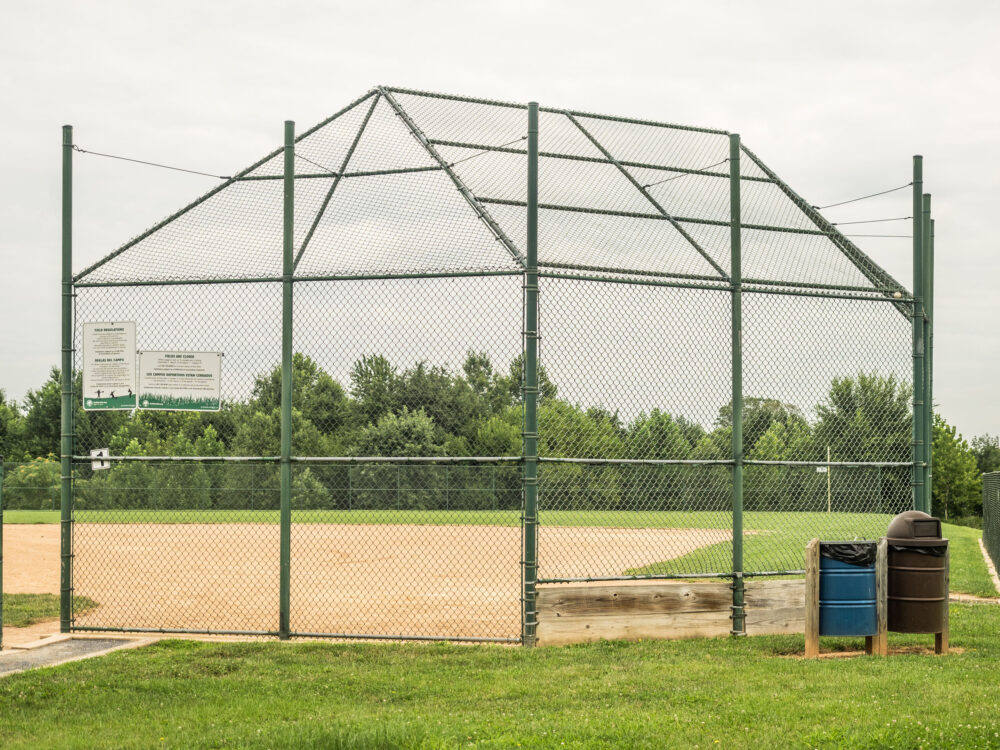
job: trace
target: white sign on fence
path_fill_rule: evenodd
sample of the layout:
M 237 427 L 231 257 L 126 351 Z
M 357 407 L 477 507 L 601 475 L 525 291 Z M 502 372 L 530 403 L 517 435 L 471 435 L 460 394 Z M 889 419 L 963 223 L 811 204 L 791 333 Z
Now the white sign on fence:
M 110 448 L 101 448 L 97 449 L 93 449 L 89 452 L 92 459 L 92 469 L 93 471 L 109 469 L 111 465 L 110 461 L 106 460 L 110 454 Z
M 222 353 L 215 352 L 155 351 L 141 351 L 139 355 L 139 408 L 150 410 L 217 411 L 221 408 L 221 365 Z
M 136 408 L 136 327 L 134 322 L 83 322 L 82 358 L 83 404 L 85 410 L 126 410 Z

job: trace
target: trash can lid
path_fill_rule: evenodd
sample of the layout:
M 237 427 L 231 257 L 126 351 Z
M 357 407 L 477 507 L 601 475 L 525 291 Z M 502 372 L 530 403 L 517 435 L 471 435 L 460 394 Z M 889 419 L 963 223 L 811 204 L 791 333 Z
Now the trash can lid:
M 891 540 L 921 540 L 926 541 L 942 539 L 941 523 L 939 519 L 920 511 L 912 510 L 898 514 L 889 524 L 886 536 Z

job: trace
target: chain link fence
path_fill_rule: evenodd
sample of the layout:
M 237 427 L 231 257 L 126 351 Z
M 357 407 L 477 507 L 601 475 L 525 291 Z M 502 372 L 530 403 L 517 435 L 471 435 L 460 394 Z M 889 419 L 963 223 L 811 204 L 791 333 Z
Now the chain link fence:
M 995 566 L 1000 570 L 1000 472 L 992 472 L 983 474 L 983 543 Z
M 876 538 L 892 515 L 912 506 L 912 296 L 743 147 L 734 161 L 728 132 L 544 108 L 538 114 L 536 208 L 527 184 L 533 145 L 526 106 L 379 87 L 295 140 L 292 176 L 281 148 L 74 277 L 75 368 L 81 367 L 82 322 L 135 321 L 139 350 L 222 351 L 222 409 L 216 413 L 75 411 L 72 495 L 72 588 L 98 605 L 74 616 L 72 628 L 217 632 L 354 637 L 530 640 L 533 586 L 579 581 L 784 574 L 801 570 L 808 538 Z M 290 274 L 282 261 L 285 186 L 294 192 Z M 111 469 L 93 472 L 84 456 L 100 446 L 111 449 Z M 6 501 L 54 508 L 59 497 L 26 492 Z M 283 421 L 282 370 L 291 374 L 291 419 Z M 537 461 L 537 549 L 532 505 L 524 503 Z M 286 501 L 281 474 L 283 456 L 291 469 Z M 537 283 L 537 331 L 528 323 Z M 733 445 L 734 422 L 742 422 L 743 445 Z M 741 497 L 734 488 L 734 472 L 746 476 Z M 537 249 L 528 226 L 537 209 Z M 288 632 L 278 627 L 279 611 L 288 612 Z

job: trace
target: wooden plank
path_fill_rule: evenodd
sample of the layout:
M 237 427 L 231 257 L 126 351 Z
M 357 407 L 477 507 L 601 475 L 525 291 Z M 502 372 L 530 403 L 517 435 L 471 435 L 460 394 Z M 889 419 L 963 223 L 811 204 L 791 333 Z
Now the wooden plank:
M 797 634 L 805 632 L 805 581 L 801 579 L 780 581 L 770 580 L 751 580 L 747 582 L 745 591 L 746 613 L 746 633 L 751 635 Z
M 806 574 L 805 583 L 805 615 L 804 619 L 805 641 L 805 657 L 814 658 L 819 656 L 819 540 L 814 538 L 806 546 L 805 565 Z
M 947 654 L 949 649 L 949 600 L 948 593 L 950 589 L 950 546 L 946 548 L 945 561 L 945 575 L 946 579 L 945 592 L 945 598 L 943 603 L 944 611 L 943 628 L 942 632 L 935 634 L 935 654 Z
M 563 618 L 603 616 L 614 616 L 713 611 L 730 607 L 732 593 L 729 584 L 724 582 L 669 582 L 655 581 L 637 585 L 602 585 L 598 586 L 562 585 L 539 586 L 537 590 L 537 610 L 540 618 L 548 616 Z
M 536 632 L 538 646 L 591 642 L 603 639 L 612 640 L 625 640 L 729 636 L 731 625 L 728 605 L 726 609 L 708 612 L 694 612 L 616 616 L 568 617 L 539 617 Z
M 878 543 L 876 559 L 876 596 L 877 630 L 874 642 L 869 652 L 882 656 L 888 656 L 887 625 L 887 540 L 884 536 Z
M 747 635 L 761 635 L 802 634 L 805 629 L 805 606 L 783 608 L 750 610 L 746 614 L 746 625 Z
M 796 607 L 803 608 L 805 603 L 805 583 L 804 579 L 784 580 L 751 579 L 746 582 L 745 591 L 745 602 L 748 607 L 759 608 L 775 608 Z

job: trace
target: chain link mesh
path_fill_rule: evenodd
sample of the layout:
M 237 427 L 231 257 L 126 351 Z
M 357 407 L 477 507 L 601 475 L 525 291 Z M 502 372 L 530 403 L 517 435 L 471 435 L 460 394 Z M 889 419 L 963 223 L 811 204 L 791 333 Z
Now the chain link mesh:
M 983 543 L 995 566 L 1000 570 L 1000 471 L 983 474 Z
M 523 365 L 527 123 L 525 106 L 381 88 L 300 137 L 296 145 L 293 320 L 291 630 L 300 634 L 516 639 L 521 631 Z M 722 132 L 544 108 L 539 127 L 539 578 L 544 581 L 729 575 L 733 572 L 733 429 L 729 138 Z M 76 615 L 75 627 L 164 628 L 274 632 L 279 605 L 282 205 L 283 155 L 279 150 L 77 277 L 76 350 L 82 321 L 135 320 L 140 349 L 223 351 L 223 409 L 215 414 L 77 412 L 76 453 L 110 445 L 112 456 L 185 459 L 118 461 L 105 473 L 77 464 L 74 489 L 74 588 L 98 605 Z M 799 570 L 808 538 L 874 538 L 910 499 L 911 354 L 908 294 L 747 153 L 741 160 L 743 274 L 744 568 L 750 574 Z M 22 503 L 52 502 L 24 492 Z

